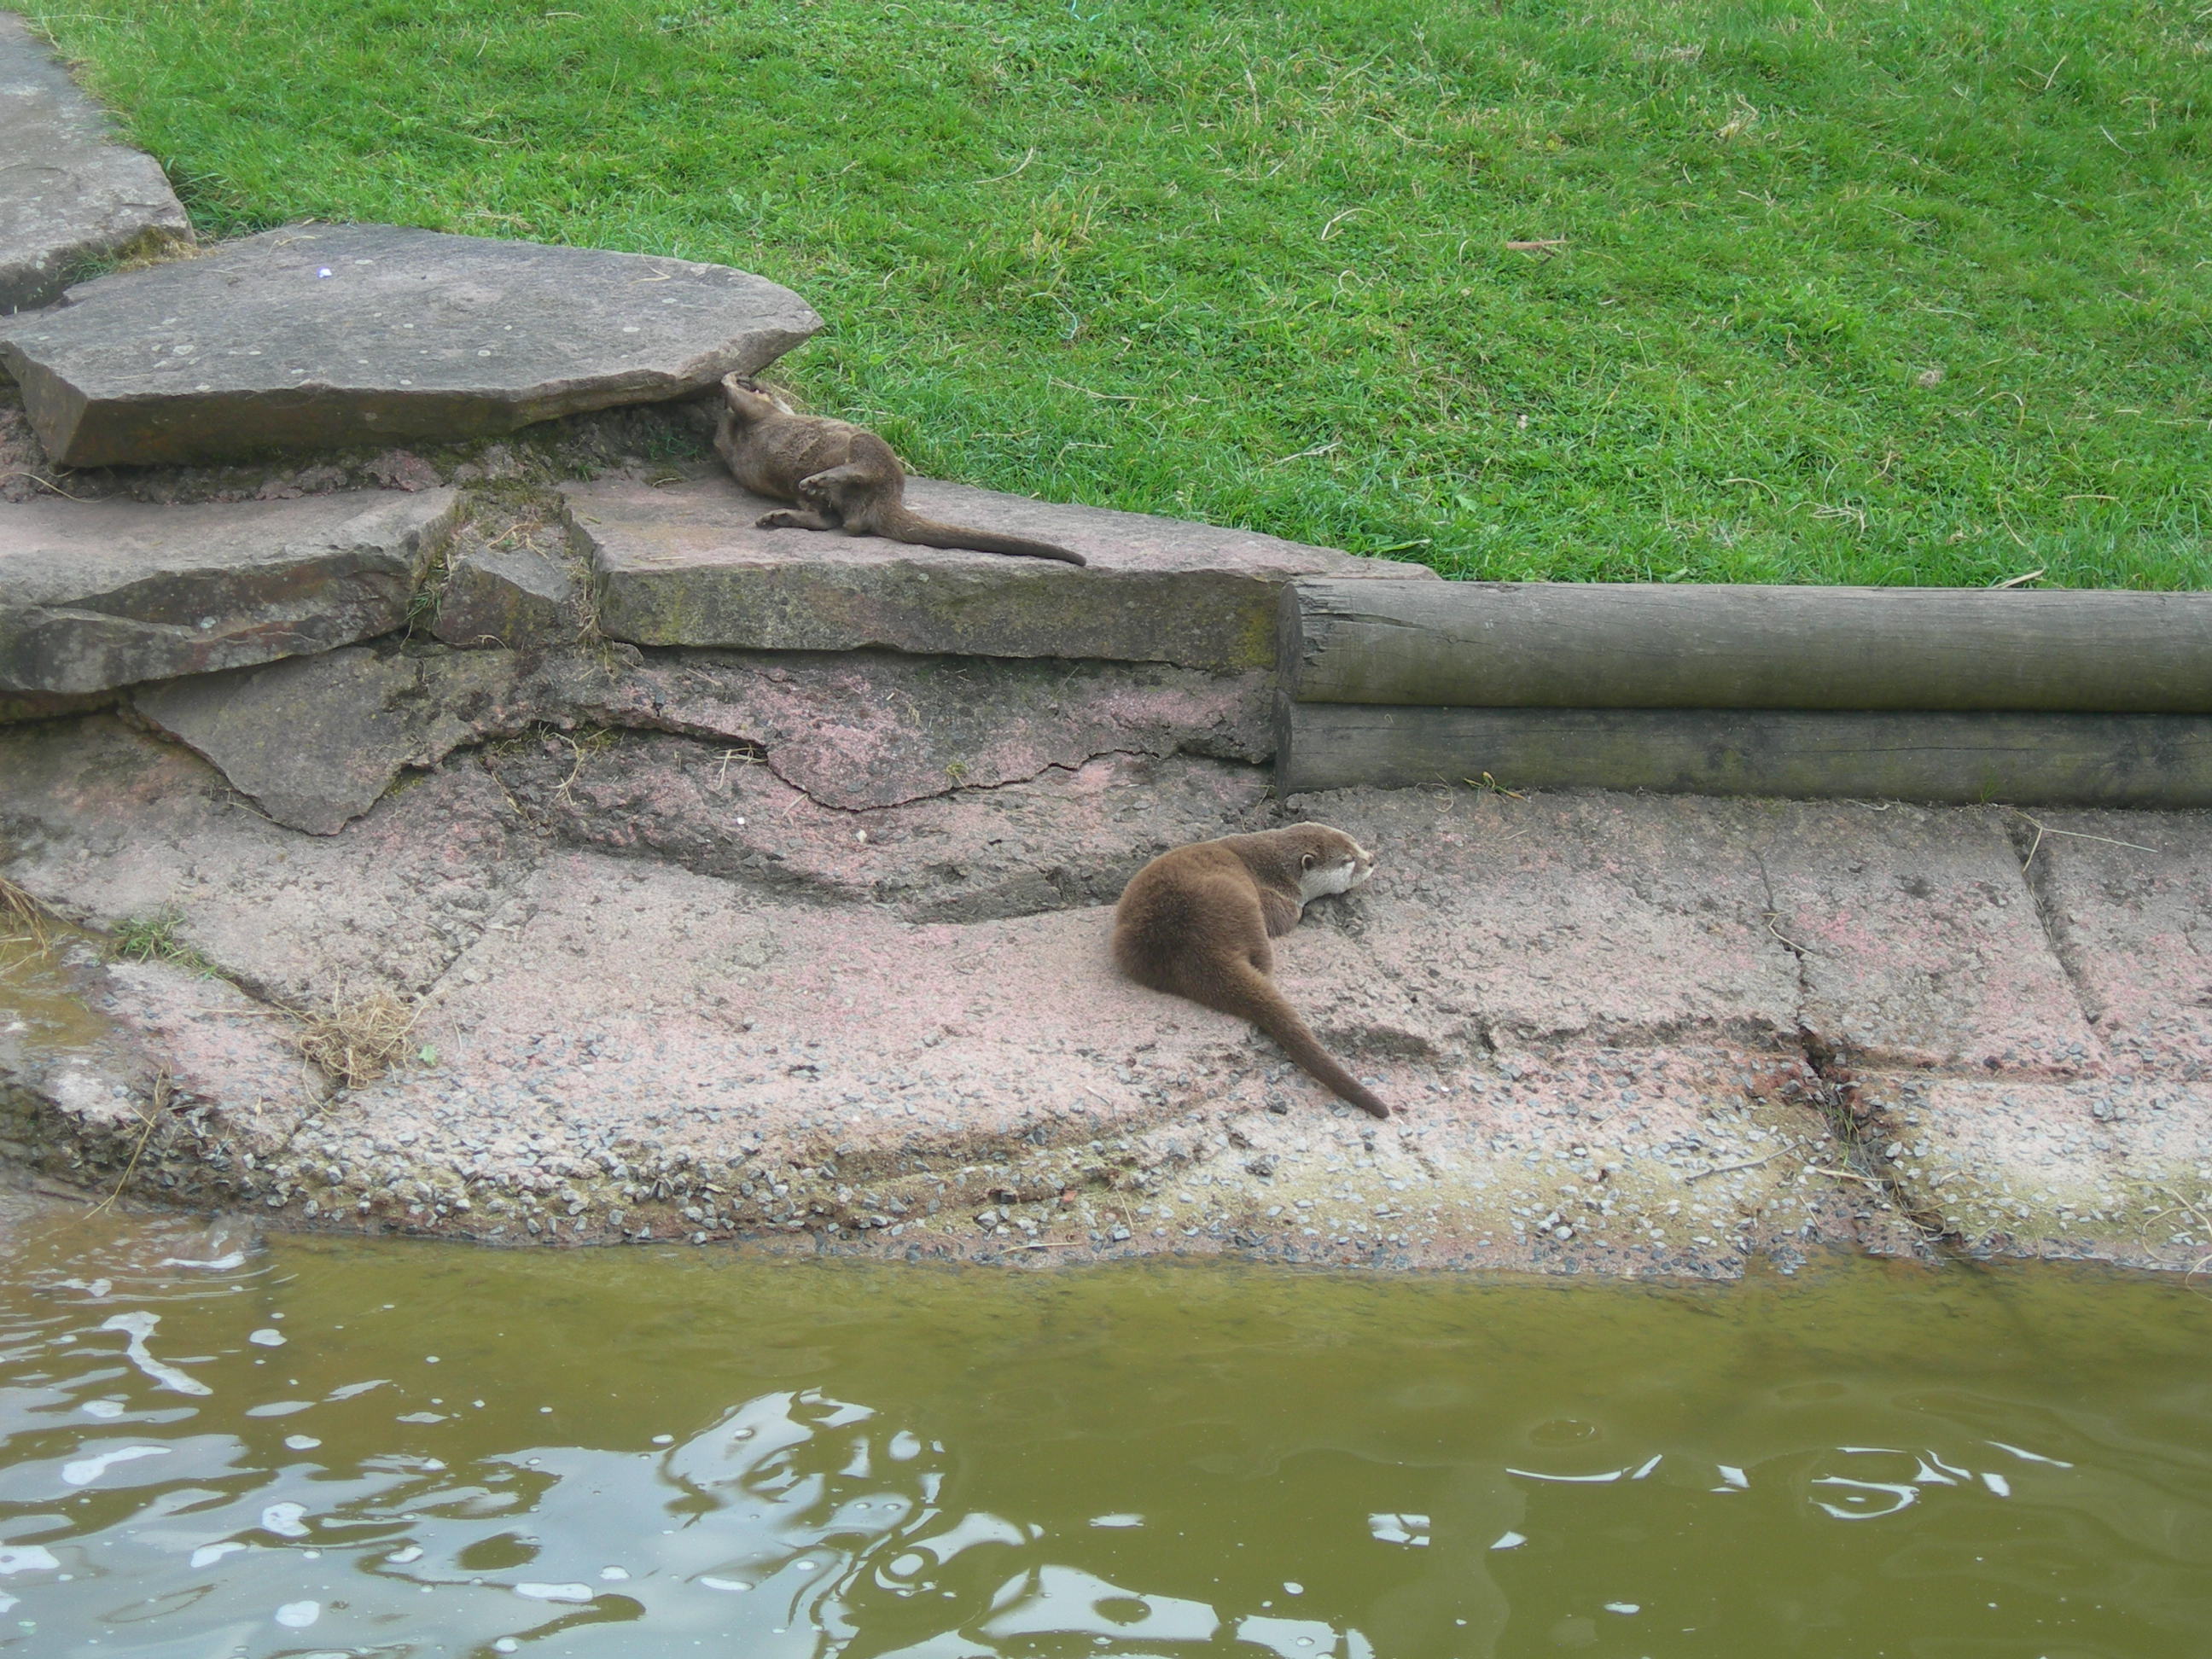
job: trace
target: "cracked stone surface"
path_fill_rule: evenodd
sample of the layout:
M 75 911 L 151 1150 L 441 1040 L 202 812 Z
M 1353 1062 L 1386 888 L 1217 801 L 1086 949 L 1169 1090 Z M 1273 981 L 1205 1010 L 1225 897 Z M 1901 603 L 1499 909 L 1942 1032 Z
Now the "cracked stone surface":
M 2011 831 L 2055 937 L 2058 957 L 2071 973 L 2110 1063 L 2118 1070 L 2212 1083 L 2212 814 L 2198 812 L 2136 813 L 2053 811 L 2016 819 Z
M 648 733 L 582 752 L 562 738 L 499 748 L 483 760 L 512 799 L 533 802 L 540 823 L 562 841 L 631 857 L 649 858 L 764 890 L 883 904 L 913 920 L 978 921 L 1114 901 L 1130 876 L 1153 855 L 1185 842 L 1266 826 L 1266 779 L 1255 768 L 1185 755 L 1104 754 L 1073 766 L 1053 766 L 988 790 L 943 793 L 884 808 L 846 809 L 816 800 L 762 763 L 715 745 Z
M 1079 769 L 1104 754 L 1165 755 L 1184 750 L 1255 761 L 1265 757 L 1265 676 L 1218 676 L 1155 665 L 913 658 L 885 653 L 672 653 L 647 659 L 634 647 L 542 653 L 441 648 L 387 641 L 228 674 L 201 676 L 140 689 L 131 700 L 137 714 L 198 750 L 278 823 L 326 836 L 368 811 L 405 769 L 430 767 L 463 744 L 518 734 L 533 725 L 630 726 L 708 738 L 718 744 L 718 769 L 755 759 L 816 801 L 837 809 L 892 805 L 969 787 L 1024 781 L 1050 769 Z M 573 801 L 566 785 L 552 793 L 562 807 Z M 568 750 L 580 767 L 587 751 L 572 742 Z
M 2212 1088 L 2204 1084 L 2136 1075 L 2063 1082 L 2039 1079 L 1884 1079 L 1874 1087 L 1887 1137 L 1874 1156 L 1908 1202 L 1943 1220 L 1967 1248 L 1992 1254 L 2101 1260 L 2185 1271 L 2199 1269 L 2212 1255 Z
M 105 276 L 68 290 L 68 305 L 0 325 L 0 362 L 21 386 L 29 417 L 51 457 L 69 467 L 193 464 L 283 451 L 461 441 L 502 434 L 576 411 L 678 398 L 714 386 L 726 372 L 755 372 L 814 334 L 823 323 L 798 295 L 745 271 L 679 259 L 470 237 L 386 225 L 293 225 L 219 246 L 198 258 Z
M 111 929 L 126 919 L 179 915 L 191 944 L 258 996 L 301 1007 L 325 1004 L 334 994 L 380 987 L 413 997 L 430 992 L 539 854 L 539 840 L 517 820 L 497 784 L 479 768 L 454 768 L 396 793 L 343 838 L 313 838 L 281 828 L 240 801 L 223 779 L 194 754 L 105 717 L 0 730 L 0 846 L 9 849 L 12 878 L 70 915 Z
M 643 645 L 838 651 L 881 647 L 916 653 L 1167 662 L 1200 669 L 1237 671 L 1273 665 L 1277 596 L 1285 582 L 1303 575 L 1436 580 L 1426 567 L 1346 554 L 1250 532 L 1100 508 L 1055 504 L 927 479 L 910 479 L 907 499 L 916 510 L 943 520 L 1047 539 L 1086 555 L 1091 564 L 1081 570 L 1045 560 L 912 547 L 870 537 L 752 527 L 757 518 L 779 504 L 747 493 L 723 476 L 654 485 L 615 477 L 563 488 L 599 575 L 601 626 L 609 635 Z
M 663 730 L 530 733 L 462 749 L 331 837 L 301 836 L 258 817 L 193 754 L 98 714 L 0 731 L 0 873 L 94 930 L 160 914 L 231 982 L 191 981 L 176 964 L 78 964 L 77 1018 L 104 1022 L 105 1060 L 64 1070 L 17 1034 L 0 1056 L 7 1154 L 65 1179 L 113 1182 L 160 1077 L 179 1095 L 131 1180 L 146 1193 L 252 1206 L 276 1219 L 529 1242 L 699 1237 L 952 1256 L 1239 1251 L 1288 1261 L 1717 1275 L 1824 1244 L 1909 1254 L 1944 1234 L 1969 1249 L 2184 1267 L 2212 1249 L 2194 958 L 2160 981 L 2154 967 L 2205 923 L 2200 815 L 2084 815 L 2031 851 L 2010 815 L 1800 803 L 1373 790 L 1272 803 L 1257 767 L 1212 755 L 1109 755 L 878 808 L 825 805 L 727 740 Z M 1400 1115 L 1382 1125 L 1351 1115 L 1240 1023 L 1119 981 L 1103 951 L 1114 890 L 1159 845 L 1299 817 L 1336 821 L 1375 844 L 1382 863 L 1367 887 L 1315 905 L 1277 952 L 1285 993 Z M 297 1058 L 296 1015 L 369 985 L 419 1000 L 407 1059 L 380 1082 L 335 1092 Z M 0 994 L 61 1000 L 32 963 Z
M 1802 951 L 1808 992 L 1803 1024 L 1820 1042 L 1863 1064 L 2069 1076 L 2100 1068 L 2105 1053 L 2049 940 L 2008 830 L 2017 816 L 2002 809 L 1929 810 L 1909 805 L 1777 805 L 1765 810 L 1773 834 L 1761 848 L 1772 880 L 1775 932 Z
M 0 314 L 43 306 L 58 297 L 80 266 L 95 259 L 125 258 L 190 240 L 189 222 L 160 166 L 151 157 L 116 142 L 103 111 L 77 88 L 53 52 L 15 15 L 0 11 Z
M 52 501 L 0 506 L 0 691 L 79 694 L 323 651 L 400 627 L 426 565 L 454 522 L 455 494 L 444 489 L 421 493 L 354 492 L 285 501 L 160 507 L 125 501 Z

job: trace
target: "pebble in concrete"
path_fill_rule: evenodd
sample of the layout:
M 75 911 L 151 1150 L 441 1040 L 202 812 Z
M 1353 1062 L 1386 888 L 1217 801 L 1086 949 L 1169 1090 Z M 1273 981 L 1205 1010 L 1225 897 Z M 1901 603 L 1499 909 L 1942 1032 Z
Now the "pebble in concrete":
M 1428 568 L 1297 544 L 1256 533 L 1098 508 L 1054 504 L 927 479 L 911 480 L 907 499 L 918 512 L 945 521 L 1037 538 L 1085 553 L 1091 563 L 1080 569 L 1037 559 L 919 548 L 867 537 L 752 527 L 775 504 L 711 477 L 668 489 L 618 479 L 574 484 L 565 490 L 582 540 L 590 546 L 600 583 L 600 625 L 610 635 L 642 644 L 829 651 L 879 647 L 909 652 L 1166 662 L 1216 671 L 1272 665 L 1278 592 L 1286 581 L 1308 575 L 1436 580 Z
M 0 314 L 46 304 L 58 296 L 77 267 L 94 259 L 122 258 L 190 238 L 188 221 L 160 167 L 150 157 L 114 142 L 102 112 L 77 89 L 52 52 L 35 39 L 21 19 L 0 11 Z
M 419 493 L 356 492 L 289 501 L 162 507 L 122 501 L 18 504 L 0 512 L 0 691 L 83 693 L 325 650 L 399 628 L 426 564 L 452 526 L 455 492 L 442 489 Z
M 70 290 L 68 306 L 0 328 L 0 361 L 21 385 L 31 421 L 51 455 L 65 466 L 169 464 L 240 459 L 273 451 L 464 441 L 580 411 L 679 398 L 711 386 L 726 372 L 757 370 L 812 335 L 822 319 L 790 290 L 738 270 L 676 259 L 467 237 L 392 227 L 307 225 L 270 232 L 221 246 L 204 257 L 104 277 Z

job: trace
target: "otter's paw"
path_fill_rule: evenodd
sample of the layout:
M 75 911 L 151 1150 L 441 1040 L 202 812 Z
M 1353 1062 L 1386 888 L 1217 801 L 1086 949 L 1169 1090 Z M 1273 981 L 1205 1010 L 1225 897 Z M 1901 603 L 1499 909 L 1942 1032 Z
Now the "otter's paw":
M 787 510 L 777 510 L 764 514 L 756 520 L 756 527 L 764 529 L 805 528 L 797 514 Z

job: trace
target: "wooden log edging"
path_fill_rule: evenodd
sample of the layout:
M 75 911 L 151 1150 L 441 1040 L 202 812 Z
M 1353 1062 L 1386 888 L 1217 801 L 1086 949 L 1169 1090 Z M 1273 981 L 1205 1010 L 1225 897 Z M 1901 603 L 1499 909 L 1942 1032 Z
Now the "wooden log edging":
M 1510 790 L 1596 788 L 1729 795 L 1893 799 L 1933 803 L 2154 808 L 2212 807 L 2212 716 L 1931 711 L 1477 708 L 1295 702 L 1285 697 L 1278 704 L 1276 785 L 1282 795 L 1358 787 L 1487 784 Z
M 1285 590 L 1279 641 L 1285 687 L 1298 702 L 1476 707 L 2212 713 L 2212 594 L 2123 592 L 1457 582 L 1411 583 L 1302 580 Z
M 1472 583 L 1401 584 L 1318 580 L 1291 584 L 1282 599 L 1276 751 L 1279 791 L 1491 782 L 1508 790 L 1591 787 L 1710 793 L 2143 808 L 2212 807 L 2212 594 Z

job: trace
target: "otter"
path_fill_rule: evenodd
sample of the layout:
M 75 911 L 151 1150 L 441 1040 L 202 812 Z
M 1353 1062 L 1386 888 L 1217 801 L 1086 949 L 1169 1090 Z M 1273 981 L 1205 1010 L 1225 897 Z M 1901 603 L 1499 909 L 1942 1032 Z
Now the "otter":
M 797 414 L 734 373 L 721 380 L 724 403 L 714 437 L 715 448 L 740 486 L 796 505 L 798 510 L 775 510 L 757 520 L 758 528 L 837 529 L 920 545 L 1048 559 L 1082 567 L 1084 556 L 1053 544 L 934 521 L 909 510 L 903 503 L 904 469 L 885 441 L 862 427 L 831 418 Z
M 1370 876 L 1373 858 L 1344 831 L 1322 824 L 1306 824 L 1261 833 L 1236 835 L 1174 848 L 1149 862 L 1130 881 L 1116 905 L 1111 953 L 1123 973 L 1139 983 L 1250 1021 L 1275 1040 L 1298 1064 L 1340 1097 L 1379 1119 L 1390 1116 L 1389 1109 L 1333 1059 L 1272 982 L 1272 938 L 1285 933 L 1298 922 L 1304 903 L 1319 896 L 1345 892 Z

